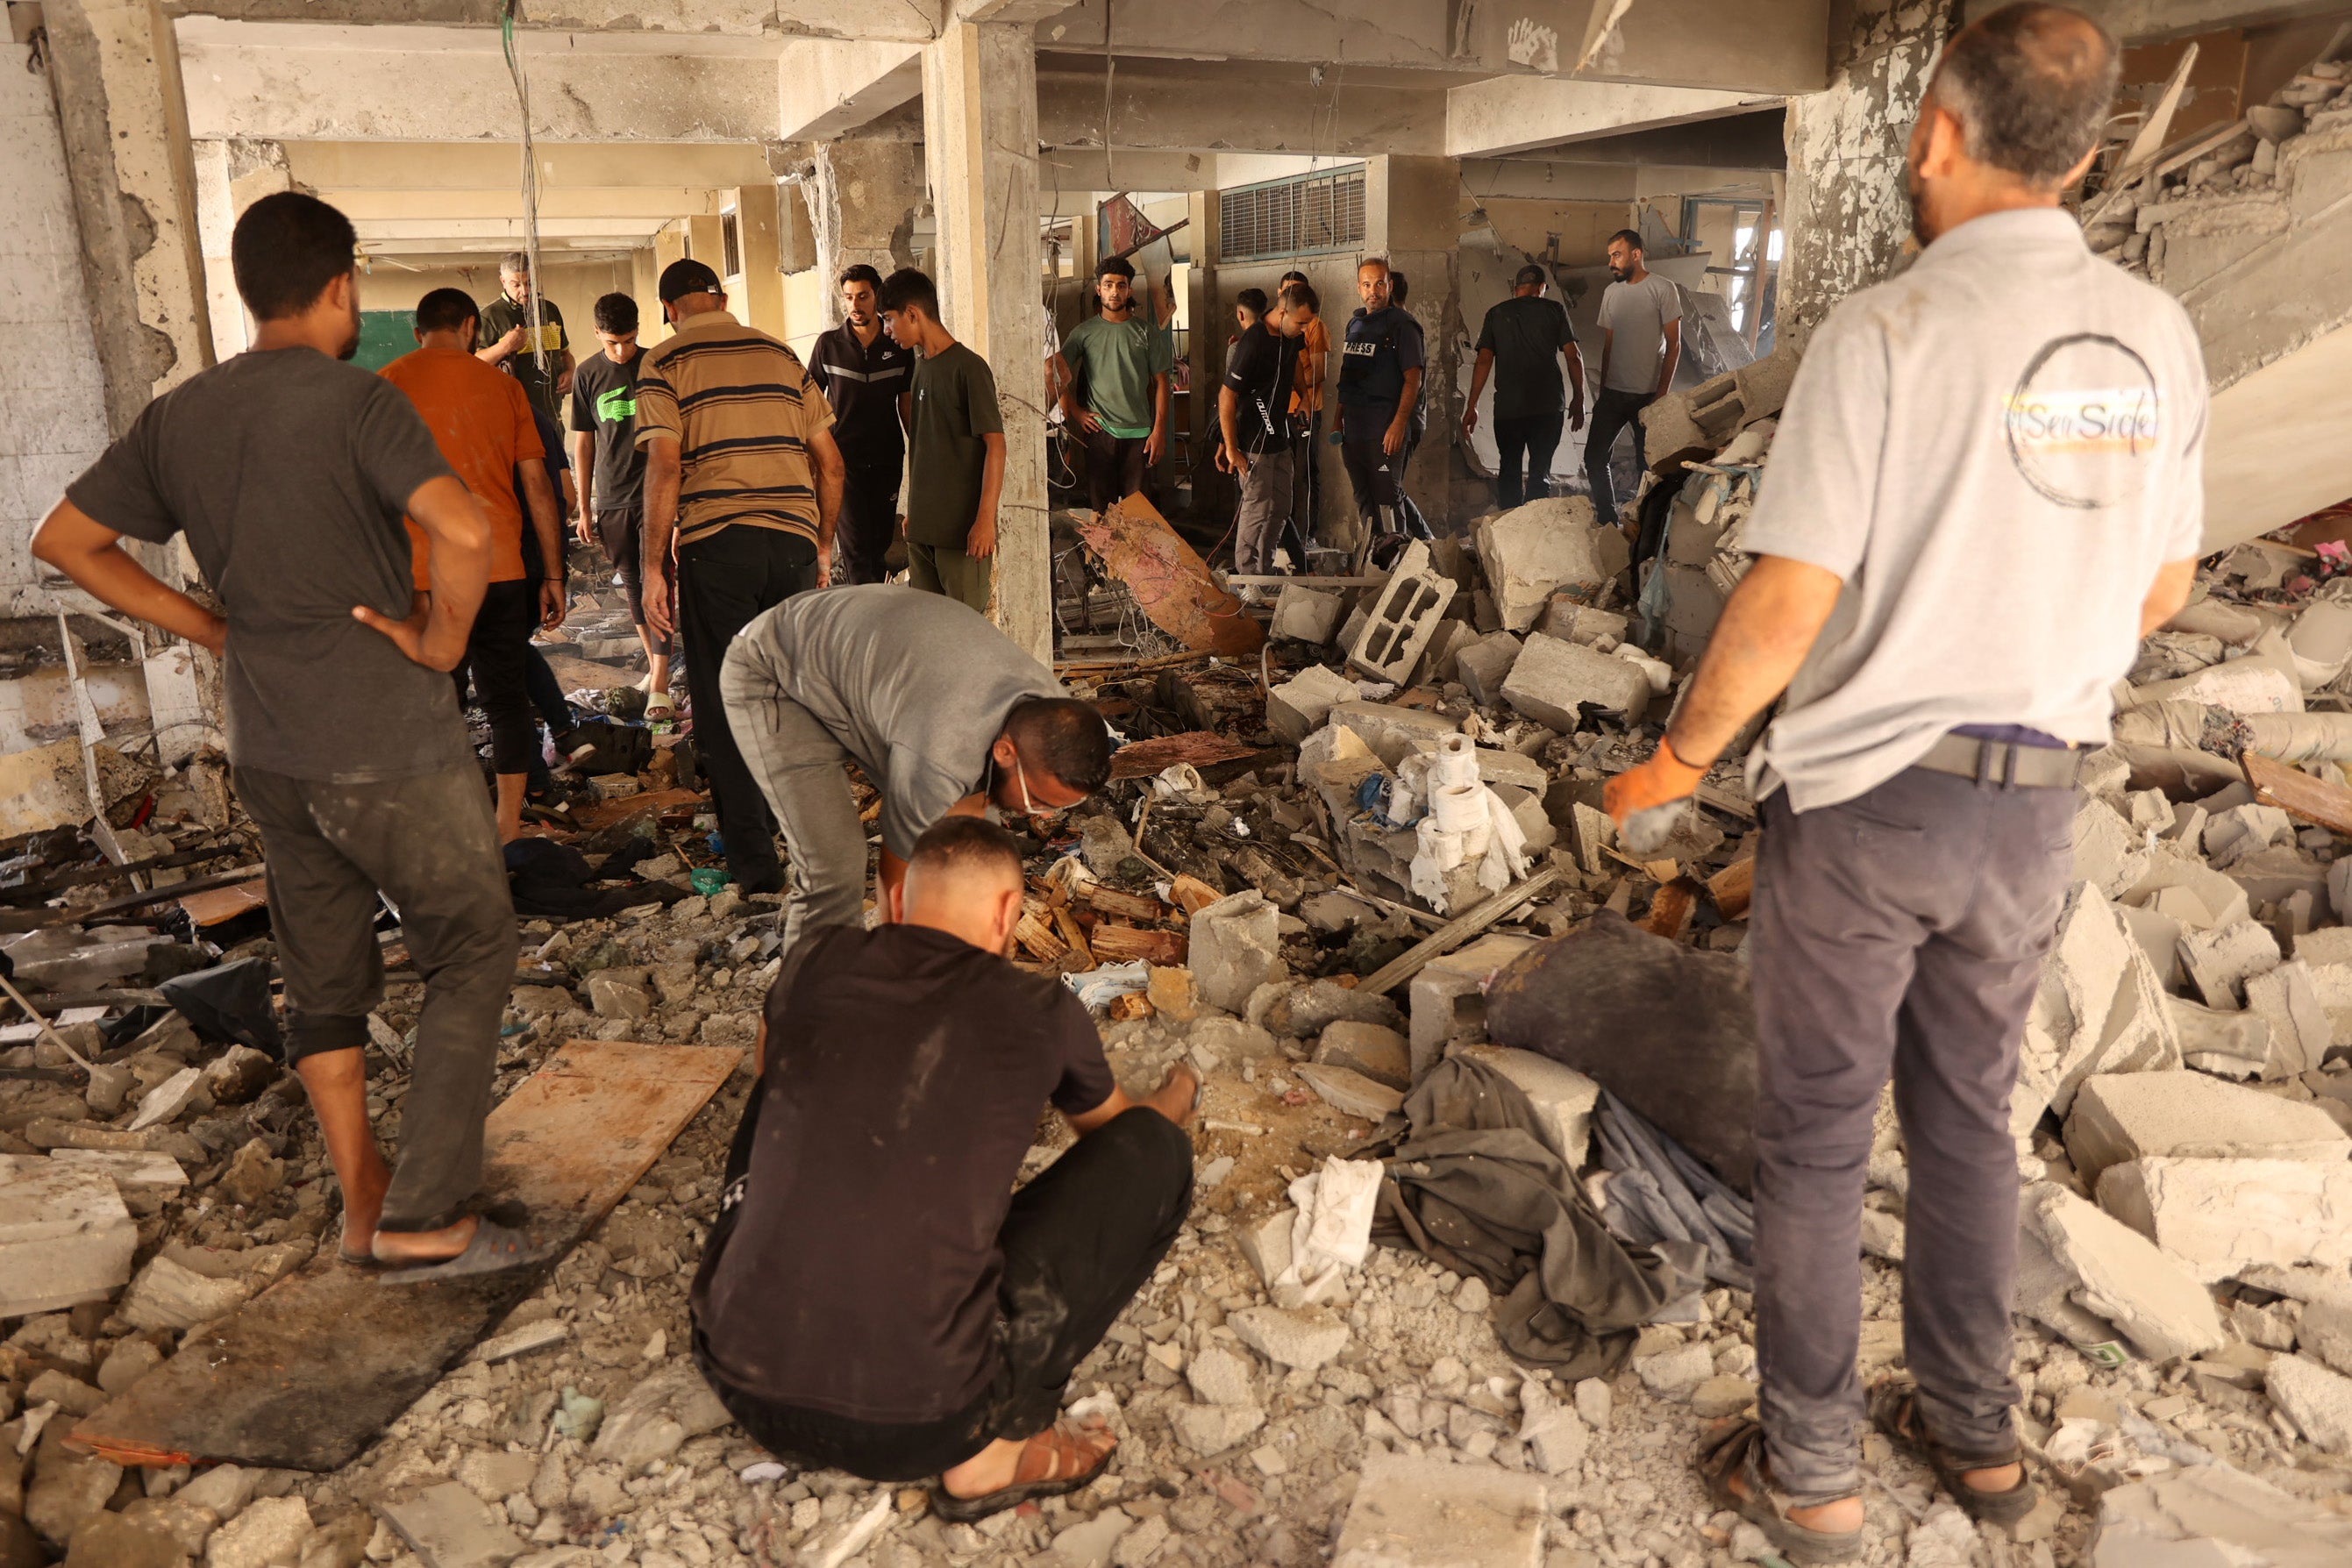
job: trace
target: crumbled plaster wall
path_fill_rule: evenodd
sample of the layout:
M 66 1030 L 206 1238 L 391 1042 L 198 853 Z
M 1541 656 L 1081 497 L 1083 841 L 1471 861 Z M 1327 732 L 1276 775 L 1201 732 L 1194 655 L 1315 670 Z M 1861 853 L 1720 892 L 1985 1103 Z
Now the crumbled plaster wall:
M 0 143 L 10 150 L 8 176 L 0 180 L 0 363 L 9 364 L 11 416 L 0 422 L 0 615 L 37 614 L 46 607 L 27 547 L 34 527 L 73 478 L 100 454 L 109 438 L 103 389 L 58 122 L 46 73 L 31 68 L 26 47 L 9 44 L 0 55 Z
M 1905 176 L 1906 147 L 1937 53 L 1956 26 L 1957 0 L 1842 0 L 1831 18 L 1834 54 L 1831 84 L 1824 91 L 1790 99 L 1786 134 L 1788 163 L 1785 258 L 1780 277 L 1777 321 L 1781 341 L 1801 343 L 1839 300 L 1898 270 L 1911 231 Z

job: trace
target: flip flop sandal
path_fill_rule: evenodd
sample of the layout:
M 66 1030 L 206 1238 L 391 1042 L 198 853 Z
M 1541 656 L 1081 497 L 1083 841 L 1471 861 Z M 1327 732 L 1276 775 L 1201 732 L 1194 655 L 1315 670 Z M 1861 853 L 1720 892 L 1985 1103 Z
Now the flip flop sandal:
M 388 1286 L 479 1277 L 537 1266 L 555 1257 L 562 1249 L 553 1243 L 535 1243 L 526 1235 L 486 1217 L 480 1219 L 465 1250 L 452 1258 L 424 1265 L 387 1268 L 380 1281 Z
M 2038 1504 L 2041 1491 L 2030 1477 L 2021 1476 L 2018 1485 L 1995 1493 L 1970 1486 L 1964 1478 L 1966 1471 L 2021 1462 L 2021 1453 L 2012 1445 L 2005 1458 L 1961 1459 L 1928 1437 L 1918 1411 L 1916 1384 L 1906 1379 L 1888 1378 L 1872 1386 L 1867 1396 L 1868 1412 L 1875 1428 L 1931 1468 L 1945 1489 L 1971 1519 L 2007 1527 L 2021 1521 Z
M 973 1498 L 960 1498 L 947 1491 L 943 1485 L 935 1482 L 929 1489 L 930 1510 L 947 1523 L 971 1523 L 1034 1500 L 1067 1494 L 1094 1482 L 1107 1468 L 1114 1449 L 1107 1451 L 1085 1472 L 1066 1477 L 1052 1477 L 1014 1484 Z M 1054 1450 L 1054 1465 L 1057 1470 L 1071 1450 L 1057 1444 Z
M 1765 1437 L 1759 1422 L 1744 1416 L 1727 1422 L 1705 1438 L 1696 1465 L 1717 1508 L 1735 1512 L 1759 1528 L 1780 1553 L 1801 1568 L 1852 1562 L 1864 1554 L 1863 1531 L 1823 1531 L 1800 1524 L 1788 1516 L 1792 1504 L 1789 1496 L 1773 1486 L 1767 1474 Z M 1746 1485 L 1745 1494 L 1733 1489 L 1730 1483 L 1735 1475 Z

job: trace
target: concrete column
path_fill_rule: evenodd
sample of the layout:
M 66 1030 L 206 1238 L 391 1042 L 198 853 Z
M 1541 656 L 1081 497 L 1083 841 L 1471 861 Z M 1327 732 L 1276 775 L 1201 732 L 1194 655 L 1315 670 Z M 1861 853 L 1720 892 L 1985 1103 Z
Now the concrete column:
M 272 142 L 230 139 L 199 141 L 193 144 L 197 222 L 210 329 L 215 358 L 225 360 L 252 346 L 252 324 L 236 292 L 231 260 L 231 243 L 236 222 L 245 210 L 263 196 L 292 188 L 283 144 Z
M 743 186 L 735 193 L 741 268 L 737 280 L 727 285 L 734 295 L 738 318 L 781 340 L 787 336 L 778 220 L 779 205 L 773 185 Z
M 656 246 L 649 245 L 632 250 L 629 290 L 638 306 L 640 342 L 647 346 L 665 335 L 664 320 L 658 294 L 658 276 L 667 260 Z
M 1911 237 L 1911 211 L 1906 190 L 1906 146 L 1935 57 L 1957 25 L 1957 0 L 1927 0 L 1925 4 L 1864 16 L 1847 38 L 1832 37 L 1832 73 L 1828 89 L 1790 100 L 1785 132 L 1788 159 L 1784 258 L 1779 270 L 1775 341 L 1801 345 L 1838 300 L 1894 273 L 1905 262 Z
M 997 383 L 1008 448 L 1001 507 L 993 616 L 1011 637 L 1043 660 L 1052 657 L 1049 540 L 1041 368 L 1044 350 L 1034 29 L 1019 23 L 952 24 L 924 51 L 925 153 L 936 214 L 941 309 L 949 330 L 990 363 Z
M 871 266 L 883 277 L 914 263 L 911 236 L 917 217 L 928 201 L 923 148 L 910 142 L 855 135 L 814 144 L 814 173 L 801 185 L 815 242 L 815 266 L 825 303 L 826 326 L 838 325 L 843 317 L 836 281 L 843 269 L 857 263 Z
M 150 400 L 212 363 L 210 327 L 194 216 L 194 173 L 172 24 L 155 0 L 54 0 L 46 12 L 54 82 L 105 385 L 108 423 L 116 434 L 125 429 Z
M 1222 249 L 1220 193 L 1210 189 L 1188 194 L 1188 213 L 1191 255 L 1186 308 L 1191 326 L 1189 347 L 1191 375 L 1189 429 L 1192 434 L 1195 496 L 1212 486 L 1209 476 L 1215 473 L 1208 457 L 1217 445 L 1217 392 L 1225 366 L 1226 312 L 1216 282 L 1216 265 Z
M 1427 431 L 1403 479 L 1410 494 L 1434 527 L 1452 521 L 1453 436 L 1460 418 L 1459 368 L 1463 331 L 1458 264 L 1462 190 L 1459 161 L 1450 158 L 1385 155 L 1369 160 L 1366 184 L 1367 245 L 1411 279 L 1407 307 L 1423 330 L 1425 364 L 1422 393 Z M 1349 301 L 1328 312 L 1335 347 L 1356 304 Z

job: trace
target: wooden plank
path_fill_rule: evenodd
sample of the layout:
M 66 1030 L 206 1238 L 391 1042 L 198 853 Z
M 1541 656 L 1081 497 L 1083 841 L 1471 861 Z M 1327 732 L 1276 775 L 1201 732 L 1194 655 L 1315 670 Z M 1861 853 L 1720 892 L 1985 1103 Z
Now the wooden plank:
M 1189 763 L 1204 770 L 1221 763 L 1257 758 L 1263 754 L 1260 749 L 1238 742 L 1212 731 L 1191 731 L 1129 742 L 1113 752 L 1110 778 L 1116 781 L 1152 777 L 1177 763 Z
M 2315 778 L 2275 759 L 2249 752 L 2242 758 L 2247 782 L 2256 789 L 2259 803 L 2273 805 L 2337 834 L 2352 837 L 2352 791 Z
M 1371 994 L 1382 994 L 1411 978 L 1422 967 L 1458 947 L 1509 914 L 1555 888 L 1561 879 L 1558 867 L 1548 868 L 1451 921 L 1362 982 L 1357 989 Z
M 1190 944 L 1184 936 L 1172 931 L 1143 929 L 1105 921 L 1097 925 L 1089 936 L 1090 950 L 1099 963 L 1117 963 L 1141 958 L 1162 967 L 1182 965 L 1186 961 Z
M 1375 586 L 1386 584 L 1390 580 L 1387 574 L 1227 574 L 1223 580 L 1228 585 L 1278 586 L 1295 585 L 1319 588 Z
M 121 1465 L 225 1462 L 322 1472 L 348 1464 L 542 1280 L 546 1268 L 437 1284 L 386 1287 L 374 1273 L 339 1263 L 331 1232 L 312 1262 L 209 1328 L 190 1333 L 173 1358 L 80 1423 L 68 1441 Z M 559 1238 L 566 1252 L 607 1215 L 736 1068 L 742 1053 L 736 1048 L 570 1041 L 488 1116 L 483 1200 L 525 1205 L 533 1236 Z
M 1745 915 L 1752 900 L 1755 858 L 1750 856 L 1724 868 L 1708 879 L 1706 886 L 1718 910 L 1726 920 L 1736 920 Z
M 260 864 L 252 864 L 142 892 L 124 895 L 92 907 L 47 912 L 47 923 L 54 925 L 96 923 L 108 916 L 156 904 L 167 903 L 187 896 L 233 885 L 260 875 L 264 868 Z
M 1679 938 L 1687 928 L 1696 908 L 1699 884 L 1689 878 L 1676 878 L 1660 888 L 1640 928 L 1653 934 L 1672 939 Z
M 182 896 L 177 901 L 199 928 L 215 925 L 267 906 L 266 879 L 256 877 L 228 887 L 205 890 Z
M 1087 885 L 1081 895 L 1086 902 L 1099 912 L 1141 921 L 1156 921 L 1166 912 L 1158 899 L 1150 895 L 1130 893 L 1095 883 Z

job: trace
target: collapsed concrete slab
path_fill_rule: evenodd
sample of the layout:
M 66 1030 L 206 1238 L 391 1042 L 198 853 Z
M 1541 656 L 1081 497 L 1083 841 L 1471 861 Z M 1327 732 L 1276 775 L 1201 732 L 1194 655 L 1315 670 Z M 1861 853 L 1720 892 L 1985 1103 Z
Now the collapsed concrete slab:
M 2352 1520 L 2294 1496 L 2224 1463 L 2184 1468 L 2107 1490 L 2099 1498 L 2096 1527 L 2090 1545 L 2089 1568 L 2336 1568 L 2352 1558 Z
M 1458 732 L 1457 721 L 1429 710 L 1359 700 L 1342 701 L 1329 709 L 1326 722 L 1350 728 L 1386 767 L 1394 768 L 1413 752 L 1434 748 L 1443 736 Z
M 1630 560 L 1630 547 L 1619 529 L 1600 526 L 1590 498 L 1572 496 L 1541 499 L 1481 521 L 1476 532 L 1479 555 L 1503 629 L 1523 632 L 1530 628 L 1558 589 L 1593 590 L 1623 571 Z
M 2028 1016 L 2011 1112 L 2011 1131 L 2021 1139 L 2029 1136 L 2045 1109 L 2067 1114 L 2078 1083 L 2095 1073 L 2137 1072 L 2179 1066 L 2181 1058 L 2178 1034 L 2155 968 L 2114 907 L 2095 885 L 2078 883 L 2061 915 L 2059 929 Z
M 2315 1106 L 2243 1088 L 2193 1070 L 2170 1070 L 2095 1076 L 2082 1080 L 2064 1127 L 2067 1153 L 2083 1182 L 2093 1186 L 2109 1166 L 2149 1156 L 2231 1159 L 2261 1158 L 2339 1163 L 2352 1156 L 2352 1137 Z
M 0 1162 L 0 1319 L 24 1317 L 107 1299 L 130 1278 L 138 1231 L 114 1182 L 101 1170 L 58 1161 L 26 1159 Z
M 1301 670 L 1297 676 L 1268 689 L 1265 710 L 1267 727 L 1282 740 L 1297 746 L 1325 721 L 1335 706 L 1361 700 L 1357 683 L 1323 665 L 1311 665 Z
M 1484 1568 L 1541 1568 L 1548 1489 L 1541 1479 L 1483 1465 L 1457 1465 L 1445 1460 L 1370 1453 L 1334 1551 L 1333 1568 L 1458 1568 L 1474 1563 Z
M 2312 1443 L 2328 1453 L 2352 1453 L 2352 1380 L 2301 1355 L 2282 1354 L 2273 1358 L 2265 1372 L 2264 1388 L 2274 1405 L 2286 1415 Z
M 2100 1206 L 2177 1258 L 2203 1281 L 2222 1280 L 2251 1266 L 2313 1264 L 2336 1269 L 2352 1266 L 2352 1163 L 2270 1159 L 2216 1160 L 2149 1157 L 2108 1167 L 2096 1187 Z
M 2196 1355 L 2220 1347 L 2228 1340 L 2213 1300 L 2196 1277 L 2143 1236 L 2064 1188 L 2047 1182 L 2035 1184 L 2021 1197 L 2021 1228 L 2073 1283 L 2065 1293 L 2069 1304 L 2111 1323 L 2144 1354 L 2156 1361 Z M 2063 1315 L 2052 1325 L 2073 1338 L 2067 1321 Z M 2021 1308 L 2040 1318 L 2032 1302 L 2021 1302 Z
M 1629 724 L 1640 722 L 1654 695 L 1648 676 L 1629 661 L 1536 633 L 1528 637 L 1500 689 L 1503 700 L 1518 711 L 1566 735 L 1580 727 L 1582 708 L 1590 706 L 1622 718 Z
M 2263 1077 L 2284 1078 L 2318 1068 L 2333 1041 L 2333 1022 L 2305 963 L 2295 960 L 2247 978 L 2243 986 L 2247 1013 L 2263 1019 L 2270 1027 L 2271 1053 Z
M 2088 795 L 2078 809 L 2074 824 L 2074 879 L 2092 883 L 2109 900 L 2120 899 L 2144 879 L 2154 857 L 2146 843 L 2146 836 L 2104 800 Z
M 2243 986 L 2248 979 L 2276 967 L 2282 960 L 2276 941 L 2268 929 L 2248 919 L 2216 930 L 2191 931 L 2180 939 L 2183 967 L 2208 1006 L 2225 1011 L 2243 1006 Z

